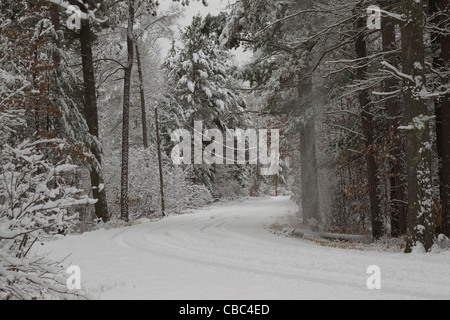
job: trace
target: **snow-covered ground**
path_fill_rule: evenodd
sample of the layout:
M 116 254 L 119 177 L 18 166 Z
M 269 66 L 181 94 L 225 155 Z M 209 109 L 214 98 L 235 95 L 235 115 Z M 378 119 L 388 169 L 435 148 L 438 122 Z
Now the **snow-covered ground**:
M 67 266 L 71 263 L 80 266 L 83 289 L 98 299 L 417 299 L 450 299 L 450 252 L 435 254 L 411 254 L 358 251 L 322 247 L 311 242 L 278 236 L 269 232 L 265 226 L 275 221 L 276 217 L 294 210 L 293 204 L 286 197 L 219 204 L 192 214 L 170 217 L 158 222 L 151 222 L 119 229 L 101 230 L 46 243 L 39 250 L 51 251 L 51 257 L 61 259 L 71 253 Z M 381 267 L 381 290 L 371 290 L 367 289 L 367 268 L 372 265 Z

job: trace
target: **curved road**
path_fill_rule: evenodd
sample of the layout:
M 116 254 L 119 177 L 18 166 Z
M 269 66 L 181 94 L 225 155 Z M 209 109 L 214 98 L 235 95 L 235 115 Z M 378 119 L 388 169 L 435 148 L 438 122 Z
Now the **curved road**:
M 450 299 L 450 279 L 447 274 L 450 269 L 450 253 L 405 255 L 400 253 L 354 251 L 323 247 L 307 241 L 276 236 L 264 228 L 275 220 L 276 216 L 282 215 L 294 210 L 293 204 L 286 198 L 278 198 L 221 204 L 192 214 L 170 217 L 158 222 L 152 222 L 115 230 L 102 230 L 47 243 L 44 247 L 56 258 L 63 258 L 71 251 L 70 263 L 80 266 L 84 290 L 101 299 L 430 299 Z M 369 290 L 366 283 L 369 276 L 367 269 L 371 264 L 381 267 L 381 290 Z

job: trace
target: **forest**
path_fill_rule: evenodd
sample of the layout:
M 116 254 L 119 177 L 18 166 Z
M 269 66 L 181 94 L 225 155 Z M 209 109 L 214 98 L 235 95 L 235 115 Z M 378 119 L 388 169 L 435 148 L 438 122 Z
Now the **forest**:
M 178 25 L 185 8 L 194 4 L 188 0 L 160 0 L 165 6 L 153 0 L 0 0 L 0 299 L 83 298 L 81 294 L 66 287 L 61 265 L 44 255 L 32 255 L 33 247 L 54 236 L 93 230 L 98 225 L 130 225 L 143 219 L 161 219 L 200 209 L 216 203 L 242 199 L 287 196 L 296 204 L 293 227 L 341 234 L 369 236 L 371 242 L 397 238 L 403 253 L 432 252 L 434 246 L 450 247 L 450 0 L 248 0 L 222 1 L 227 8 L 219 14 L 197 14 L 186 27 Z M 181 140 L 173 137 L 180 130 L 191 132 L 193 141 L 201 146 L 183 154 L 184 164 L 173 160 L 173 150 Z M 268 155 L 277 161 L 275 174 L 261 174 L 264 164 L 269 163 Z M 256 145 L 251 143 L 251 130 L 270 134 Z M 213 160 L 200 163 L 193 161 L 202 152 L 214 154 Z M 216 0 L 202 0 L 204 8 Z

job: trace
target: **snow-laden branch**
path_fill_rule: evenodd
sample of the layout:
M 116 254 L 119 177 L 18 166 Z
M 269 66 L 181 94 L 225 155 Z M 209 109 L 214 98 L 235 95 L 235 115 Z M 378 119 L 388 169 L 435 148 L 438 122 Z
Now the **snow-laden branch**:
M 414 118 L 410 124 L 405 126 L 401 126 L 397 129 L 405 131 L 418 130 L 422 130 L 424 129 L 426 124 L 435 119 L 435 116 L 431 116 L 423 115 L 422 114 Z
M 78 3 L 85 7 L 87 11 L 87 13 L 83 12 L 80 10 L 76 10 L 77 6 L 71 5 L 68 1 L 64 0 L 40 0 L 42 1 L 51 3 L 57 5 L 62 8 L 66 10 L 67 10 L 68 13 L 75 14 L 81 19 L 88 20 L 86 19 L 91 19 L 95 21 L 100 23 L 104 23 L 107 19 L 100 19 L 95 16 L 96 9 L 93 10 L 89 8 L 89 6 L 82 1 L 78 0 Z
M 406 19 L 405 15 L 399 14 L 398 14 L 391 12 L 383 10 L 380 10 L 380 13 L 385 16 L 402 22 L 406 21 Z
M 383 92 L 373 91 L 372 94 L 378 96 L 395 96 L 401 93 L 401 90 L 394 90 L 396 91 L 388 92 Z
M 413 83 L 415 83 L 415 82 L 412 76 L 404 73 L 394 66 L 386 61 L 382 61 L 381 63 L 387 70 L 387 71 L 391 73 L 395 76 L 403 80 L 407 80 Z
M 4 143 L 0 154 L 0 284 L 0 299 L 42 299 L 51 297 L 59 299 L 83 298 L 84 294 L 67 288 L 62 267 L 58 263 L 54 263 L 39 255 L 27 256 L 33 245 L 47 234 L 65 234 L 70 225 L 79 215 L 75 212 L 71 212 L 67 208 L 93 204 L 97 200 L 89 199 L 87 195 L 82 195 L 83 191 L 66 183 L 66 176 L 77 167 L 70 163 L 61 163 L 56 165 L 47 161 L 36 145 L 48 142 L 54 143 L 61 140 L 55 139 L 48 139 L 34 142 L 25 141 L 14 148 Z M 0 112 L 0 129 L 3 124 Z
M 74 6 L 72 5 L 67 1 L 65 0 L 41 0 L 43 1 L 51 3 L 59 6 L 64 9 L 69 10 L 69 9 Z M 85 13 L 80 11 L 79 13 L 79 17 L 82 19 L 89 19 L 89 15 Z
M 398 78 L 402 80 L 406 80 L 415 85 L 416 88 L 420 88 L 422 89 L 414 94 L 419 98 L 424 99 L 437 98 L 444 95 L 448 93 L 448 90 L 440 92 L 429 92 L 422 84 L 422 77 L 418 76 L 419 77 L 414 78 L 410 75 L 404 73 L 399 70 L 394 66 L 383 60 L 381 63 L 387 70 L 386 71 L 392 74 Z M 376 94 L 381 95 L 381 92 Z M 395 95 L 398 92 L 394 92 Z

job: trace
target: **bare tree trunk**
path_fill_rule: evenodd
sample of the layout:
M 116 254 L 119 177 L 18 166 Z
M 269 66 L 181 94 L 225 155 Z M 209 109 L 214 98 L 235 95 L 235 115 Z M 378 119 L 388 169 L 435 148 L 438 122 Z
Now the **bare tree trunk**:
M 82 20 L 79 37 L 80 41 L 82 61 L 83 68 L 84 88 L 85 118 L 91 135 L 98 138 L 99 137 L 98 122 L 98 113 L 96 92 L 95 75 L 92 51 L 91 30 L 89 20 Z M 93 188 L 93 197 L 98 200 L 95 206 L 95 213 L 97 217 L 105 222 L 109 219 L 105 188 L 101 189 L 98 187 L 103 183 L 103 179 L 101 169 L 101 152 L 96 145 L 91 146 L 91 150 L 96 160 L 92 165 L 90 170 L 91 184 Z
M 302 206 L 303 222 L 307 225 L 311 222 L 310 219 L 316 219 L 319 223 L 321 220 L 320 207 L 319 202 L 318 179 L 316 152 L 315 125 L 314 115 L 310 115 L 308 107 L 312 98 L 312 77 L 298 84 L 298 97 L 303 100 L 304 109 L 303 116 L 305 120 L 300 132 L 300 158 L 301 182 Z
M 161 205 L 161 209 L 162 217 L 165 217 L 165 202 L 164 187 L 163 170 L 162 163 L 161 142 L 159 128 L 158 112 L 158 108 L 156 106 L 155 109 L 155 125 L 157 142 L 158 162 L 160 181 L 160 187 Z
M 379 188 L 378 169 L 375 157 L 375 136 L 373 118 L 371 107 L 372 104 L 369 97 L 369 91 L 366 89 L 360 91 L 359 96 L 359 100 L 361 107 L 361 117 L 365 141 L 367 164 L 367 170 L 369 189 L 372 228 L 372 235 L 374 240 L 381 238 L 384 234 L 384 227 L 383 218 L 381 212 L 381 207 L 378 192 Z M 355 48 L 358 59 L 367 57 L 367 47 L 364 29 L 366 25 L 365 23 L 365 19 L 359 18 L 356 23 L 356 29 L 360 32 L 355 41 Z M 367 66 L 364 65 L 357 68 L 357 79 L 363 81 L 367 79 Z
M 443 157 L 444 159 L 443 150 L 444 144 L 443 129 L 442 106 L 442 98 L 441 97 L 434 99 L 434 103 L 436 134 L 436 149 L 438 157 L 438 172 L 440 192 L 440 199 L 443 204 L 444 195 L 443 172 L 444 171 L 443 164 Z M 431 46 L 432 52 L 437 52 L 441 50 L 441 40 L 442 34 L 438 31 L 434 31 L 431 35 Z M 429 5 L 430 15 L 434 15 L 438 13 L 440 9 L 440 3 L 443 0 L 429 0 Z M 435 55 L 433 58 L 433 67 L 437 69 L 442 68 L 442 58 L 441 60 L 442 52 L 439 56 Z M 432 24 L 437 26 L 442 27 L 442 16 L 435 16 L 431 21 Z M 442 231 L 439 225 L 436 225 L 436 232 L 441 233 Z
M 128 15 L 127 42 L 128 61 L 124 71 L 124 83 L 123 106 L 122 142 L 122 156 L 121 179 L 121 219 L 128 221 L 129 219 L 128 194 L 129 157 L 129 152 L 130 110 L 131 80 L 134 57 L 134 44 L 133 29 L 135 13 L 134 4 L 134 0 L 128 0 Z
M 149 145 L 148 142 L 148 133 L 147 124 L 146 107 L 145 96 L 144 83 L 140 51 L 137 42 L 135 46 L 136 52 L 137 64 L 138 68 L 139 80 L 140 95 L 141 105 L 142 123 L 142 127 L 143 141 L 144 149 L 148 149 Z
M 441 180 L 442 184 L 442 211 L 441 232 L 450 238 L 450 94 L 448 94 L 443 98 L 442 105 L 442 168 Z M 447 36 L 446 43 L 443 43 L 443 50 L 450 50 L 450 37 Z M 448 52 L 444 61 L 445 61 L 448 66 L 450 59 Z
M 442 129 L 442 137 L 441 141 L 442 145 L 442 170 L 441 174 L 442 192 L 442 214 L 441 231 L 448 237 L 450 237 L 450 94 L 446 94 L 442 99 L 441 103 Z M 441 61 L 442 67 L 449 71 L 450 67 L 450 36 L 447 34 L 440 37 L 441 53 Z M 441 0 L 440 3 L 440 8 L 446 15 L 446 19 L 450 18 L 450 5 L 449 1 Z M 448 30 L 449 25 L 447 21 L 446 30 Z M 447 79 L 446 83 L 449 83 L 450 79 Z
M 435 217 L 437 221 L 436 230 L 438 234 L 443 233 L 450 238 L 450 224 L 449 220 L 450 206 L 450 138 L 450 105 L 450 93 L 435 100 L 436 127 L 436 133 L 437 151 L 439 159 L 440 196 L 442 207 L 442 217 Z M 433 63 L 435 68 L 442 68 L 448 70 L 450 58 L 450 36 L 445 35 L 438 31 L 432 33 L 432 46 L 433 52 L 441 52 L 440 56 L 435 57 Z M 440 12 L 447 14 L 447 19 L 449 14 L 449 3 L 445 0 L 430 0 L 430 6 L 431 14 L 436 14 Z M 431 22 L 442 29 L 449 27 L 445 25 L 445 18 L 439 15 Z
M 406 234 L 407 228 L 406 170 L 406 166 L 404 136 L 398 128 L 402 125 L 402 104 L 400 99 L 396 97 L 386 101 L 386 108 L 388 116 L 389 128 L 394 145 L 391 155 L 390 165 L 391 165 L 390 181 L 391 221 L 391 237 L 398 237 Z M 396 49 L 396 39 L 395 24 L 391 19 L 385 18 L 382 21 L 382 43 L 384 52 L 389 52 Z M 400 88 L 399 79 L 392 77 L 384 82 L 384 92 L 394 92 Z M 388 56 L 384 59 L 394 67 L 398 67 L 397 56 Z M 392 1 L 383 1 L 382 6 L 385 11 L 392 11 Z
M 424 35 L 424 13 L 423 8 L 424 4 L 422 0 L 411 1 L 407 0 L 400 0 L 401 13 L 405 15 L 406 21 L 401 25 L 402 47 L 402 61 L 403 73 L 412 78 L 404 80 L 403 86 L 404 90 L 405 116 L 404 122 L 407 126 L 406 135 L 407 174 L 408 180 L 408 225 L 406 253 L 410 253 L 413 247 L 421 243 L 427 251 L 432 247 L 434 240 L 433 209 L 432 161 L 431 140 L 427 104 L 426 100 L 419 96 L 425 86 L 425 76 L 424 72 L 425 60 Z

